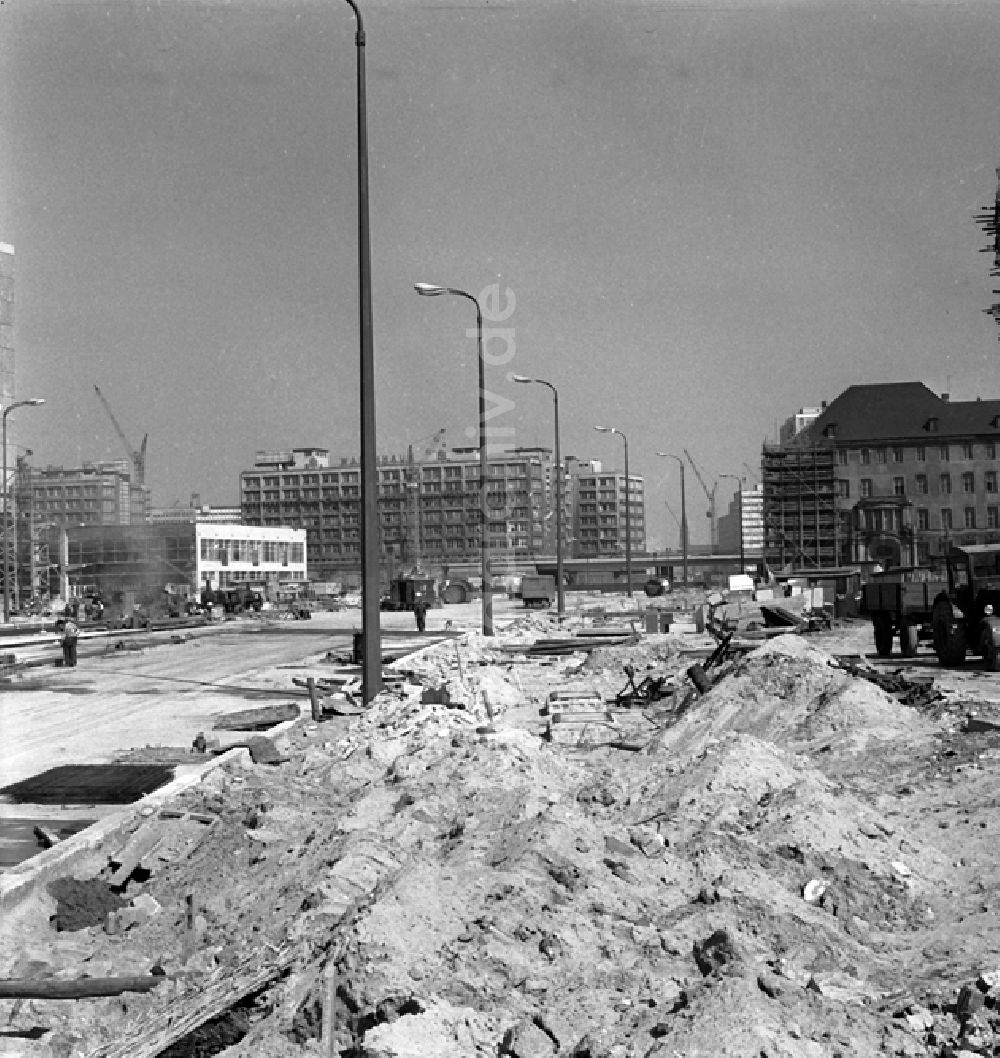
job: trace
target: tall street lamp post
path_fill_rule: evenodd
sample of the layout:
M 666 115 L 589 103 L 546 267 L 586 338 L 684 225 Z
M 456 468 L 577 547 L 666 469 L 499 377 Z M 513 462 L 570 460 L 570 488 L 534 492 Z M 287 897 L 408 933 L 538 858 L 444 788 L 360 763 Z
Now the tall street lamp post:
M 415 283 L 415 291 L 422 296 L 456 295 L 471 301 L 476 307 L 477 329 L 479 436 L 481 532 L 482 626 L 484 636 L 493 636 L 492 595 L 488 533 L 488 466 L 486 414 L 485 367 L 483 340 L 482 310 L 477 298 L 469 292 L 460 289 L 425 283 Z
M 739 532 L 740 574 L 745 573 L 744 537 L 743 520 L 743 506 L 742 495 L 743 479 L 737 475 L 729 474 L 719 474 L 720 479 L 724 478 L 728 478 L 737 482 L 738 515 L 739 523 Z
M 10 619 L 10 563 L 7 549 L 8 533 L 8 495 L 9 489 L 7 455 L 7 423 L 8 415 L 19 407 L 43 405 L 45 399 L 37 398 L 12 403 L 2 411 L 2 532 L 3 574 L 3 617 L 6 624 Z M 14 566 L 16 576 L 17 560 L 15 555 Z
M 624 442 L 624 453 L 625 493 L 626 497 L 625 510 L 625 539 L 626 563 L 627 596 L 632 598 L 631 533 L 631 495 L 629 469 L 628 437 L 618 428 L 611 426 L 595 426 L 594 429 L 599 432 L 618 434 Z
M 556 483 L 556 568 L 557 590 L 557 613 L 562 616 L 565 612 L 564 573 L 563 568 L 563 470 L 561 462 L 559 419 L 559 403 L 557 389 L 553 384 L 543 379 L 513 374 L 510 377 L 512 381 L 520 383 L 537 383 L 549 388 L 553 396 L 554 418 L 554 439 Z
M 673 453 L 657 452 L 657 456 L 672 458 L 679 462 L 680 472 L 681 518 L 680 530 L 682 555 L 683 582 L 686 587 L 688 583 L 688 530 L 686 514 L 685 467 L 683 459 Z
M 375 412 L 375 393 L 370 245 L 367 126 L 366 106 L 365 35 L 361 13 L 355 0 L 347 0 L 356 19 L 358 226 L 360 335 L 360 416 L 362 615 L 362 657 L 363 701 L 371 701 L 382 688 L 381 658 L 379 541 L 378 528 L 378 481 Z

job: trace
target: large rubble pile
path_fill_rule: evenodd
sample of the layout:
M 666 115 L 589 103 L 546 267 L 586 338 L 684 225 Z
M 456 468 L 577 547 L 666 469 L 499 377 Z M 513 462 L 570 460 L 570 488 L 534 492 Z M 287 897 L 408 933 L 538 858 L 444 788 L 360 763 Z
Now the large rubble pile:
M 122 909 L 101 908 L 86 928 L 53 932 L 56 897 L 41 889 L 7 917 L 0 957 L 1 976 L 38 981 L 160 976 L 146 991 L 75 1001 L 35 998 L 0 1000 L 5 1034 L 31 1055 L 226 1055 L 252 1058 L 337 1054 L 359 1058 L 768 1056 L 774 1058 L 881 1055 L 980 1055 L 1000 1053 L 1000 923 L 993 900 L 1000 738 L 989 731 L 971 736 L 836 664 L 815 639 L 785 635 L 719 666 L 706 693 L 692 691 L 681 643 L 664 636 L 553 657 L 533 657 L 474 635 L 401 662 L 410 679 L 349 725 L 302 721 L 279 740 L 280 765 L 226 765 L 178 798 L 171 820 L 196 820 L 208 834 L 164 845 L 118 888 Z M 639 709 L 612 705 L 626 666 L 670 676 L 671 693 Z M 78 879 L 107 880 L 115 866 L 100 848 L 74 872 Z M 163 820 L 138 813 L 131 840 Z M 533 617 L 522 642 L 552 631 Z

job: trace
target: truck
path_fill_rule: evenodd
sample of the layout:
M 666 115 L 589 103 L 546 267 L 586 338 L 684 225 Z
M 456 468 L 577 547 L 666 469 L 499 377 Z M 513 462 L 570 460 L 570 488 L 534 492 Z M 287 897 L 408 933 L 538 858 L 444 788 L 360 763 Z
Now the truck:
M 208 587 L 202 591 L 200 602 L 206 608 L 210 605 L 216 607 L 222 607 L 227 614 L 240 614 L 248 610 L 261 611 L 264 600 L 263 595 L 252 589 L 249 585 L 243 584 L 214 590 Z
M 403 576 L 392 579 L 389 583 L 389 594 L 380 601 L 380 609 L 387 611 L 413 611 L 416 599 L 424 599 L 429 605 L 433 606 L 436 600 L 435 591 L 435 582 L 433 578 L 409 576 Z
M 947 586 L 934 600 L 932 612 L 932 630 L 934 649 L 941 665 L 950 667 L 962 665 L 968 652 L 980 655 L 988 671 L 1000 671 L 1000 544 L 952 546 L 947 555 Z
M 875 575 L 862 588 L 860 612 L 867 614 L 872 621 L 876 653 L 881 657 L 889 657 L 892 652 L 894 638 L 898 635 L 901 654 L 905 657 L 914 657 L 921 639 L 930 639 L 932 635 L 932 618 L 935 601 L 947 588 L 947 579 L 935 570 L 923 567 L 897 567 Z
M 520 588 L 520 596 L 526 608 L 538 608 L 551 606 L 556 596 L 556 587 L 555 578 L 550 575 L 535 575 L 527 574 L 522 576 Z

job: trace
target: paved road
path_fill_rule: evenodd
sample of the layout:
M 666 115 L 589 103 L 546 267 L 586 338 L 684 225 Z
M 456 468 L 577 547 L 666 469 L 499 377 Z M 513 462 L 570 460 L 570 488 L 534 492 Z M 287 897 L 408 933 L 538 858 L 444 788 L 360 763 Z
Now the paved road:
M 198 631 L 183 642 L 173 642 L 170 633 L 156 633 L 141 640 L 158 644 L 138 651 L 113 648 L 115 642 L 129 643 L 128 639 L 81 640 L 79 665 L 73 670 L 48 665 L 28 670 L 22 683 L 9 685 L 0 692 L 0 787 L 62 764 L 107 763 L 129 749 L 151 746 L 188 747 L 199 731 L 210 732 L 215 715 L 282 701 L 300 700 L 308 708 L 305 692 L 293 685 L 293 677 L 324 676 L 342 669 L 326 660 L 327 652 L 350 653 L 353 626 L 350 615 L 330 614 L 307 624 L 284 623 L 265 628 L 258 623 L 234 624 Z M 415 649 L 427 641 L 414 634 L 411 614 L 385 615 L 385 650 Z M 54 661 L 59 651 L 49 644 L 34 651 Z

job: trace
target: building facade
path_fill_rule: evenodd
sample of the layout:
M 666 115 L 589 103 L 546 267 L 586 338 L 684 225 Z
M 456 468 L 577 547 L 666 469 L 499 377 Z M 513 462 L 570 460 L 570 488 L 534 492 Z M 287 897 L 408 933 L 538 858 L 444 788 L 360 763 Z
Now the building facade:
M 126 460 L 108 462 L 84 463 L 82 467 L 72 468 L 53 466 L 34 468 L 26 463 L 18 465 L 18 480 L 15 487 L 18 510 L 23 511 L 30 505 L 39 523 L 90 525 L 126 525 L 147 522 L 149 514 L 149 491 L 132 483 L 132 465 Z
M 70 524 L 49 530 L 49 554 L 59 556 L 55 575 L 63 584 L 49 584 L 47 593 L 78 596 L 98 594 L 113 612 L 129 613 L 135 604 L 153 608 L 167 596 L 196 597 L 206 586 L 215 589 L 249 585 L 265 595 L 306 583 L 306 531 L 299 529 L 203 523 L 175 523 L 155 525 L 88 525 Z
M 392 455 L 378 460 L 378 510 L 381 547 L 386 574 L 412 569 L 436 570 L 478 563 L 481 545 L 482 508 L 478 449 L 468 448 L 438 452 L 430 460 Z M 334 465 L 326 448 L 300 448 L 287 451 L 258 453 L 253 468 L 240 473 L 241 514 L 246 525 L 299 527 L 308 533 L 311 578 L 332 581 L 360 568 L 360 466 L 356 460 L 342 459 Z M 529 448 L 494 454 L 490 457 L 487 490 L 487 533 L 494 571 L 498 573 L 513 564 L 528 562 L 555 542 L 549 514 L 552 509 L 552 461 L 549 449 Z
M 763 487 L 759 484 L 741 489 L 733 498 L 727 512 L 719 517 L 717 525 L 719 550 L 724 553 L 734 554 L 742 552 L 746 560 L 757 560 L 763 555 L 764 528 L 763 505 Z
M 152 524 L 163 524 L 181 522 L 204 522 L 230 524 L 242 522 L 242 509 L 238 506 L 214 506 L 198 502 L 187 506 L 176 505 L 169 507 L 154 507 L 150 509 L 149 520 Z
M 803 407 L 787 419 L 779 429 L 778 444 L 787 444 L 816 420 L 822 412 L 823 407 Z
M 765 557 L 771 565 L 813 566 L 934 564 L 953 544 L 1000 543 L 1000 400 L 950 401 L 948 394 L 937 395 L 920 383 L 889 383 L 851 387 L 823 409 L 821 416 L 786 445 L 764 446 L 763 465 Z
M 572 519 L 572 556 L 579 558 L 598 558 L 624 554 L 626 550 L 626 509 L 631 537 L 631 551 L 636 554 L 646 551 L 644 484 L 642 477 L 630 474 L 627 483 L 624 472 L 605 469 L 600 461 L 574 461 L 569 464 L 569 473 Z

